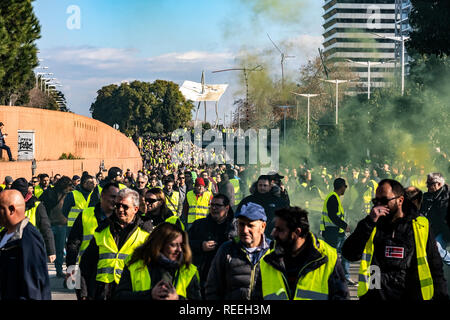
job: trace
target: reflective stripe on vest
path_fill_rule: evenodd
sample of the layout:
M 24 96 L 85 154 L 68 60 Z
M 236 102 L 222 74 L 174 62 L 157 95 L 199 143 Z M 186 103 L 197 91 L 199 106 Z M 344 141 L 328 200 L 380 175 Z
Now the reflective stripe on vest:
M 188 216 L 188 225 L 199 219 L 204 218 L 208 215 L 209 211 L 210 199 L 212 194 L 208 191 L 205 191 L 198 199 L 194 193 L 191 189 L 186 196 L 189 207 Z
M 39 206 L 40 202 L 38 201 L 36 201 L 34 207 L 29 209 L 25 211 L 25 216 L 28 217 L 31 224 L 36 227 L 36 215 L 37 207 Z
M 238 205 L 239 203 L 242 199 L 242 195 L 240 191 L 240 187 L 239 180 L 234 178 L 229 180 L 231 184 L 232 184 L 234 188 L 235 198 L 235 205 Z
M 75 189 L 72 193 L 74 198 L 75 204 L 70 210 L 69 214 L 68 215 L 68 222 L 67 227 L 72 227 L 75 221 L 78 216 L 83 210 L 87 208 L 91 198 L 92 192 L 89 195 L 87 199 L 85 199 L 83 195 L 80 191 L 76 190 Z
M 298 280 L 295 292 L 294 300 L 328 300 L 328 281 L 335 267 L 337 259 L 337 254 L 336 250 L 321 240 L 317 238 L 310 232 L 314 246 L 322 256 L 321 259 L 328 259 L 321 266 L 301 276 Z M 264 300 L 289 300 L 288 291 L 286 287 L 287 281 L 283 273 L 266 262 L 263 257 L 260 263 L 261 276 L 263 296 Z M 273 248 L 270 252 L 274 252 Z
M 422 297 L 424 300 L 428 300 L 432 299 L 434 292 L 433 282 L 427 258 L 426 249 L 426 244 L 428 239 L 429 229 L 429 222 L 427 218 L 420 216 L 412 221 L 416 250 L 419 280 L 420 282 Z M 358 287 L 357 294 L 359 298 L 369 290 L 370 278 L 370 267 L 374 250 L 373 238 L 374 239 L 376 232 L 376 227 L 375 227 L 364 249 L 359 270 Z
M 369 214 L 371 210 L 372 206 L 372 204 L 371 200 L 376 197 L 375 196 L 376 190 L 378 186 L 378 183 L 374 180 L 370 180 L 371 186 L 370 185 L 364 193 L 363 196 L 364 210 L 366 214 Z
M 97 271 L 96 280 L 100 282 L 109 283 L 115 282 L 117 284 L 119 283 L 125 263 L 125 259 L 131 254 L 132 254 L 137 247 L 144 243 L 147 238 L 149 233 L 139 228 L 138 227 L 128 239 L 119 251 L 110 231 L 110 227 L 108 227 L 99 232 L 95 232 L 94 236 L 96 243 L 99 248 L 99 258 L 97 266 Z
M 338 208 L 337 217 L 343 220 L 345 219 L 344 209 L 343 208 L 339 197 L 336 192 L 331 192 L 325 199 L 322 211 L 322 217 L 320 225 L 320 230 L 323 231 L 325 230 L 325 227 L 337 227 L 332 221 L 329 217 L 328 214 L 327 204 L 330 197 L 334 195 L 337 199 L 338 203 Z M 340 227 L 339 232 L 340 233 L 342 233 L 346 231 Z
M 95 232 L 95 230 L 98 226 L 98 222 L 95 216 L 95 209 L 94 207 L 90 207 L 88 208 L 83 210 L 81 220 L 82 218 L 83 235 L 83 239 L 80 247 L 79 254 L 79 260 L 88 246 Z
M 170 196 L 166 195 L 166 199 L 165 199 L 167 207 L 175 214 L 178 212 L 179 193 L 178 191 L 173 191 L 172 196 L 168 197 Z
M 146 291 L 151 289 L 151 279 L 150 274 L 146 265 L 142 262 L 144 261 L 140 260 L 128 266 L 130 273 L 133 293 L 134 292 Z M 197 269 L 198 268 L 191 263 L 188 269 L 184 264 L 181 269 L 177 269 L 174 279 L 176 279 L 176 283 L 173 283 L 174 286 L 178 295 L 187 298 L 187 289 L 192 280 L 195 275 L 199 281 L 199 275 Z

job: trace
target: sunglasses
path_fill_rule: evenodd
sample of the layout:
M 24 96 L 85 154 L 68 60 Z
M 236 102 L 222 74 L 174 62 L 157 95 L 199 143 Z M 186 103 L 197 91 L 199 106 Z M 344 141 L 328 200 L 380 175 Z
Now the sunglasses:
M 179 179 L 185 179 L 185 177 L 179 177 Z
M 222 204 L 213 203 L 209 206 L 212 207 L 223 207 L 226 205 Z
M 32 181 L 32 183 L 38 183 L 40 181 Z
M 159 201 L 160 200 L 147 198 L 145 200 L 146 203 L 151 204 L 152 204 Z
M 125 205 L 120 203 L 116 203 L 115 206 L 116 209 L 120 209 L 122 207 L 126 212 L 130 207 L 127 205 Z
M 374 198 L 371 200 L 374 205 L 380 204 L 382 205 L 386 205 L 392 200 L 399 198 L 401 196 L 395 196 L 397 197 L 389 198 L 384 197 L 382 198 Z

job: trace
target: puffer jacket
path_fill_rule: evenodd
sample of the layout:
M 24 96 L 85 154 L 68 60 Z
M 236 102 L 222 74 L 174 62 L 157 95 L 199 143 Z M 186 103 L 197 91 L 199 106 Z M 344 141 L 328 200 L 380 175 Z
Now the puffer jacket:
M 269 248 L 269 243 L 266 239 L 259 254 L 259 260 L 254 264 L 250 259 L 246 251 L 237 238 L 224 243 L 219 249 L 212 262 L 210 270 L 208 274 L 205 291 L 205 296 L 206 300 L 262 300 L 262 293 L 254 290 L 261 281 L 259 274 L 259 261 Z

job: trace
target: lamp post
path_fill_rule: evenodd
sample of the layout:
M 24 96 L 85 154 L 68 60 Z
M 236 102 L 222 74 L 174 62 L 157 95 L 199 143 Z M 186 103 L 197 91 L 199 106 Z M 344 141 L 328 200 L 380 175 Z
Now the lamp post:
M 405 79 L 405 41 L 406 41 L 410 39 L 410 37 L 401 35 L 402 36 L 386 36 L 373 33 L 375 35 L 380 38 L 389 39 L 394 41 L 401 42 L 401 92 L 402 96 L 404 95 Z
M 368 100 L 370 100 L 371 88 L 371 66 L 373 66 L 383 64 L 383 62 L 374 62 L 370 61 L 370 60 L 365 62 L 353 61 L 349 59 L 346 60 L 352 63 L 367 66 L 368 68 L 368 78 L 367 82 L 368 92 Z
M 284 145 L 286 145 L 286 120 L 287 110 L 288 108 L 292 108 L 296 106 L 289 106 L 285 105 L 287 106 L 278 106 L 278 107 L 283 109 L 284 111 L 284 125 L 283 132 L 284 130 L 283 135 Z
M 338 80 L 340 79 L 330 80 L 321 79 L 319 80 L 331 83 L 334 83 L 336 86 L 336 125 L 338 125 L 338 99 L 339 90 L 338 88 L 339 84 L 344 83 L 350 82 L 351 81 L 355 79 L 347 80 Z
M 293 92 L 291 92 L 295 95 L 296 95 L 308 98 L 307 99 L 308 104 L 307 105 L 307 138 L 309 144 L 310 136 L 310 98 L 315 97 L 321 95 L 319 94 L 301 94 Z

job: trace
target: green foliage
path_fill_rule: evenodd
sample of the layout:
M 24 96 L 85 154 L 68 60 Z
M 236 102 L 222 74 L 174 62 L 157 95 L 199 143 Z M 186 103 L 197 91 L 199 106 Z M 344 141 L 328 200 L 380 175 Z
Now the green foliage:
M 38 20 L 33 12 L 32 1 L 28 0 L 2 0 L 0 3 L 0 104 L 8 104 L 13 94 L 19 103 L 24 103 L 28 102 L 28 92 L 33 86 L 34 75 L 32 70 L 38 65 L 37 54 L 37 48 L 34 41 L 40 38 L 40 26 Z
M 410 16 L 410 24 L 413 31 L 410 36 L 412 38 L 407 43 L 407 47 L 410 52 L 414 52 L 420 54 L 434 54 L 440 56 L 450 54 L 450 25 L 448 22 L 448 18 L 450 15 L 450 2 L 447 0 L 435 0 L 431 1 L 427 0 L 411 0 L 412 8 Z
M 103 87 L 98 91 L 96 101 L 92 104 L 90 109 L 93 118 L 106 123 L 109 125 L 119 124 L 119 129 L 126 134 L 163 133 L 171 132 L 184 125 L 190 120 L 193 104 L 185 100 L 179 89 L 178 85 L 169 81 L 157 80 L 151 83 L 136 81 L 129 83 L 123 83 L 119 86 L 113 84 Z

